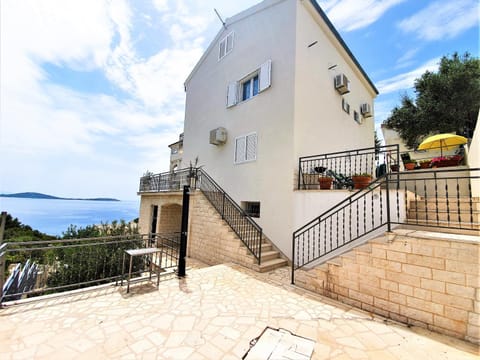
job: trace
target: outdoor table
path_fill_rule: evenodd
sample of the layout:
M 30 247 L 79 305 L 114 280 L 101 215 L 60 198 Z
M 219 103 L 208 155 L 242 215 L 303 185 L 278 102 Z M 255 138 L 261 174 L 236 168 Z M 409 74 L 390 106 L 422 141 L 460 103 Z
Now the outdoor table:
M 162 252 L 162 250 L 158 248 L 142 248 L 138 249 L 129 249 L 124 251 L 123 257 L 122 270 L 123 272 L 121 280 L 121 286 L 123 286 L 123 282 L 125 267 L 125 259 L 126 255 L 129 255 L 129 268 L 127 282 L 127 293 L 129 293 L 129 288 L 131 277 L 133 258 L 137 256 L 143 256 L 147 255 L 149 258 L 149 280 L 151 280 L 152 275 L 153 255 Z M 158 267 L 157 273 L 157 289 L 159 285 L 160 275 L 160 267 Z

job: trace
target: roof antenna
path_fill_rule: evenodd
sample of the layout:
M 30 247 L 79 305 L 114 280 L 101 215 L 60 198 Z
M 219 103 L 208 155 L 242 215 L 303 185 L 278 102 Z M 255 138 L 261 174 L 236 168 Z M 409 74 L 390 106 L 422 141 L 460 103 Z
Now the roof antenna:
M 214 10 L 217 16 L 221 22 L 224 28 L 227 29 L 226 23 L 225 23 L 216 9 L 214 7 Z

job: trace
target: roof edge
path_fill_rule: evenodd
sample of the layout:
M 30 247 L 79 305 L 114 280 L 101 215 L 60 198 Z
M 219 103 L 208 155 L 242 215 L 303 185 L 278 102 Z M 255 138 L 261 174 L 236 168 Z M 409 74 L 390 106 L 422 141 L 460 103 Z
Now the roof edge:
M 321 17 L 332 33 L 354 63 L 370 85 L 377 95 L 380 93 L 374 84 L 353 54 L 336 29 L 333 24 L 329 19 L 326 14 L 321 8 L 315 0 L 310 0 L 310 2 L 315 9 Z

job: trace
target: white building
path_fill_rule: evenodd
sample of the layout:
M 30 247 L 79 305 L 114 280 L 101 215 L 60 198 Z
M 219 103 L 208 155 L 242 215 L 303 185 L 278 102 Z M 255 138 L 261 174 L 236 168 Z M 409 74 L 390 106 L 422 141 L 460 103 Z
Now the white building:
M 317 200 L 295 191 L 299 157 L 350 149 L 371 147 L 374 143 L 374 118 L 369 114 L 361 115 L 361 109 L 373 111 L 373 103 L 377 90 L 315 0 L 267 0 L 228 19 L 186 80 L 186 101 L 183 164 L 179 167 L 186 167 L 198 157 L 199 163 L 236 201 L 247 209 L 260 214 L 256 221 L 263 227 L 264 232 L 285 255 L 290 255 L 292 231 L 329 205 L 345 195 L 333 194 L 329 200 Z M 336 89 L 334 82 L 336 77 L 343 89 Z M 316 202 L 316 206 L 305 208 L 310 201 Z M 211 136 L 217 140 L 216 146 L 210 143 Z

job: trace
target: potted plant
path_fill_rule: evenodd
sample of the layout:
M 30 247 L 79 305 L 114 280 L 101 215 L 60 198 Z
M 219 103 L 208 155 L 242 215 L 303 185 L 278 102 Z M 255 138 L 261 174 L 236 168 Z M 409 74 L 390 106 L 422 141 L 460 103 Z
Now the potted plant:
M 390 167 L 392 172 L 398 172 L 399 170 L 399 165 L 397 164 L 391 164 Z
M 319 176 L 318 180 L 320 185 L 320 189 L 331 189 L 332 184 L 333 180 L 331 177 L 327 176 Z
M 405 160 L 404 163 L 405 169 L 408 170 L 414 170 L 416 165 L 416 161 L 414 160 Z
M 368 186 L 372 180 L 372 175 L 368 173 L 362 173 L 360 174 L 356 174 L 352 175 L 352 179 L 354 184 L 354 189 L 362 189 Z
M 143 174 L 143 175 L 141 179 L 140 186 L 140 191 L 148 191 L 152 190 L 151 187 L 152 182 L 154 174 L 148 170 Z
M 431 161 L 432 160 L 427 159 L 425 160 L 421 160 L 419 163 L 421 169 L 426 169 L 430 167 Z

